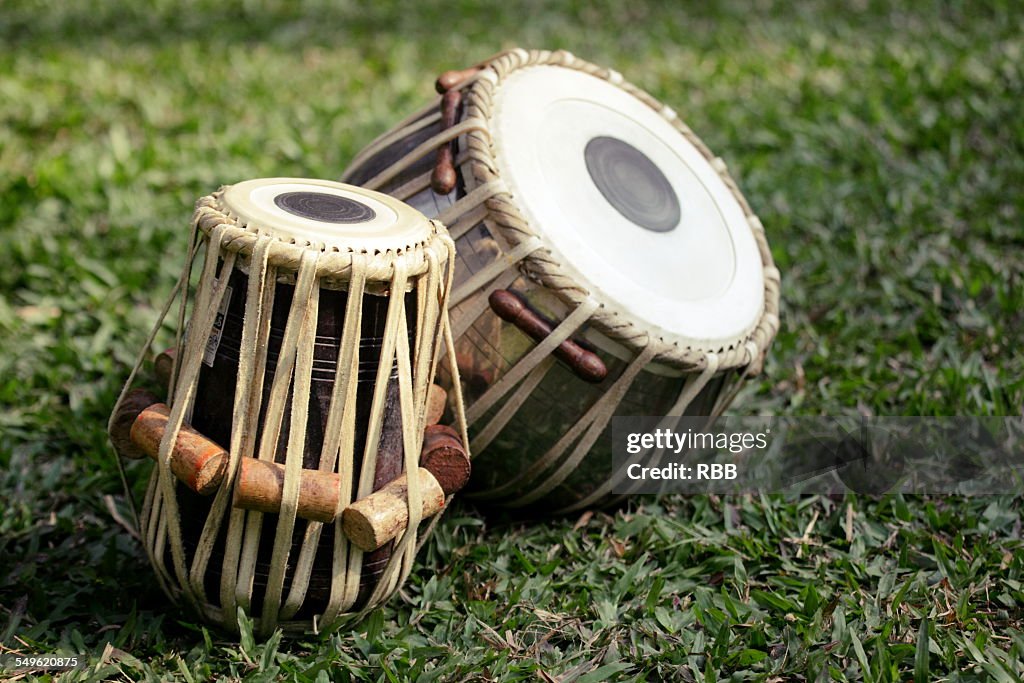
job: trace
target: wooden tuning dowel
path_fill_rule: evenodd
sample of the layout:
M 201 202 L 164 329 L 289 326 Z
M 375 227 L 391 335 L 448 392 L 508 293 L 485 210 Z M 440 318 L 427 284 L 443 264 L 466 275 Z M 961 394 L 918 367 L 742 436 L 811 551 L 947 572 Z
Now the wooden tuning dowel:
M 443 94 L 461 85 L 464 81 L 473 76 L 481 70 L 482 66 L 476 66 L 461 70 L 452 70 L 446 71 L 439 75 L 435 82 L 435 89 L 439 94 Z
M 170 468 L 177 478 L 194 491 L 203 495 L 208 495 L 217 489 L 222 482 L 227 462 L 227 450 L 184 423 L 172 447 L 170 457 Z M 160 445 L 168 425 L 170 412 L 166 405 L 158 402 L 143 409 L 131 425 L 129 435 L 131 442 L 144 454 L 155 460 L 158 458 Z
M 443 507 L 445 497 L 463 487 L 469 479 L 469 458 L 457 433 L 449 427 L 434 424 L 426 427 L 421 455 L 421 466 L 417 471 L 423 496 L 422 518 L 435 514 Z M 343 525 L 354 525 L 350 539 L 367 552 L 376 550 L 397 536 L 408 523 L 407 477 L 404 473 L 375 492 L 345 509 L 354 511 L 343 517 Z M 111 441 L 123 457 L 157 459 L 161 442 L 169 421 L 169 408 L 150 392 L 135 389 L 126 396 L 112 422 L 110 433 Z M 228 456 L 226 449 L 184 423 L 170 453 L 170 467 L 175 476 L 197 493 L 209 495 L 219 487 L 225 475 Z M 279 514 L 283 497 L 285 468 L 283 464 L 244 457 L 240 459 L 232 504 L 238 508 Z M 339 504 L 340 478 L 337 473 L 302 469 L 296 514 L 301 518 L 321 522 L 334 522 Z
M 284 491 L 285 468 L 282 464 L 251 458 L 241 458 L 234 492 L 233 505 L 238 508 L 276 514 L 280 512 Z M 340 477 L 336 473 L 317 470 L 302 469 L 296 515 L 301 518 L 324 523 L 331 522 L 335 519 L 339 499 Z
M 146 457 L 146 453 L 131 440 L 131 429 L 138 416 L 147 408 L 155 404 L 161 403 L 161 399 L 151 392 L 141 389 L 134 389 L 125 396 L 112 418 L 109 430 L 109 437 L 117 453 L 122 457 L 130 459 L 140 459 Z
M 431 384 L 428 388 L 426 404 L 425 425 L 429 426 L 438 424 L 442 418 L 447 405 L 447 392 L 441 387 L 435 384 Z
M 154 372 L 159 383 L 163 386 L 169 388 L 170 384 L 175 360 L 176 352 L 174 348 L 169 348 L 157 355 L 154 361 Z
M 457 175 L 454 165 L 454 155 L 455 141 L 451 140 L 438 148 L 435 164 L 431 176 L 431 190 L 440 195 L 447 195 L 455 189 L 457 182 Z M 459 90 L 448 90 L 443 96 L 441 102 L 441 119 L 440 132 L 444 131 L 455 125 L 462 96 Z
M 365 552 L 373 552 L 395 538 L 407 527 L 409 520 L 407 476 L 404 474 L 382 488 L 346 507 L 342 513 L 342 529 L 351 542 Z M 435 477 L 426 468 L 420 467 L 417 472 L 420 480 L 420 489 L 422 497 L 422 514 L 424 518 L 434 515 L 443 508 L 445 500 L 444 492 Z
M 115 445 L 129 443 L 131 448 L 117 447 L 124 457 L 150 457 L 155 460 L 169 420 L 169 408 L 148 392 L 136 390 L 127 396 L 114 420 L 111 438 Z M 209 495 L 219 487 L 225 475 L 228 456 L 227 450 L 184 423 L 171 450 L 170 467 L 176 477 L 200 495 Z M 233 503 L 236 507 L 264 512 L 279 513 L 283 496 L 284 466 L 278 463 L 242 457 L 239 466 Z M 302 470 L 297 514 L 304 519 L 325 522 L 333 521 L 338 505 L 339 478 L 337 474 L 312 470 Z
M 488 300 L 491 309 L 502 319 L 511 323 L 538 343 L 551 334 L 553 327 L 552 323 L 533 309 L 517 294 L 509 290 L 499 289 L 491 293 Z M 579 378 L 592 383 L 599 383 L 607 377 L 607 368 L 596 354 L 585 349 L 573 339 L 567 339 L 553 350 L 553 355 L 567 365 Z
M 458 433 L 450 427 L 443 425 L 430 425 L 425 430 L 420 465 L 432 473 L 446 495 L 450 495 L 462 489 L 468 482 L 471 472 L 470 460 Z
M 404 474 L 379 490 L 349 505 L 342 513 L 342 528 L 350 541 L 365 552 L 373 551 L 394 539 L 408 527 L 409 519 L 407 478 Z M 456 432 L 448 427 L 434 425 L 426 429 L 418 473 L 423 504 L 421 518 L 432 516 L 444 507 L 445 497 L 461 488 L 468 481 L 470 469 L 469 458 Z

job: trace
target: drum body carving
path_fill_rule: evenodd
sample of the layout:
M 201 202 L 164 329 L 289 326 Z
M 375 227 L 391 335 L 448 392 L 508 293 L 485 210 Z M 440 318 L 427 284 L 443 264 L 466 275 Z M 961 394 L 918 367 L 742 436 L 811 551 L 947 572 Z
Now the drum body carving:
M 377 549 L 364 553 L 347 539 L 342 530 L 340 510 L 418 467 L 428 391 L 442 350 L 453 245 L 443 226 L 388 196 L 327 181 L 277 178 L 248 181 L 224 188 L 196 203 L 192 255 L 204 251 L 197 287 L 189 288 L 191 261 L 182 275 L 181 320 L 168 398 L 169 414 L 141 516 L 143 540 L 162 586 L 173 599 L 189 603 L 209 620 L 235 630 L 237 606 L 254 616 L 259 632 L 326 630 L 385 601 L 408 574 L 417 545 L 418 512 L 408 514 L 408 531 Z M 193 429 L 227 452 L 220 487 L 202 496 L 175 479 L 170 470 L 178 430 Z M 268 504 L 239 503 L 250 457 L 264 462 L 279 486 L 270 513 L 258 511 Z M 303 518 L 308 487 L 320 481 L 334 507 Z M 408 508 L 417 511 L 423 490 L 410 482 Z
M 779 280 L 762 227 L 724 167 L 671 110 L 615 73 L 581 60 L 567 52 L 508 50 L 469 70 L 444 74 L 437 82 L 443 97 L 364 148 L 345 172 L 342 180 L 392 195 L 447 224 L 458 248 L 451 314 L 474 459 L 473 495 L 489 504 L 567 512 L 611 501 L 610 418 L 614 415 L 718 415 L 729 405 L 746 375 L 758 373 L 778 327 Z

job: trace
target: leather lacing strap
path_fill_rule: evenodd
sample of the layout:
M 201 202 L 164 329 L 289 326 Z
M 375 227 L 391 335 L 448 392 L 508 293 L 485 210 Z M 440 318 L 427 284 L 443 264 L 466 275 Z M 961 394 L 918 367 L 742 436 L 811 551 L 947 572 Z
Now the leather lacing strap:
M 486 200 L 497 194 L 507 192 L 505 184 L 501 179 L 494 179 L 475 188 L 440 214 L 437 219 L 444 225 L 454 225 L 461 217 L 471 213 L 478 207 L 483 205 Z M 461 235 L 454 232 L 450 233 L 453 239 L 457 239 Z
M 571 474 L 602 432 L 638 373 L 650 362 L 654 354 L 654 347 L 648 347 L 634 358 L 603 396 L 596 401 L 556 444 L 532 465 L 506 484 L 491 490 L 492 497 L 501 497 L 521 486 L 529 486 L 529 492 L 507 504 L 511 507 L 521 507 L 536 501 L 558 486 Z M 540 480 L 539 475 L 557 464 L 555 468 Z M 575 442 L 575 448 L 569 453 L 568 448 Z M 561 459 L 567 451 L 569 456 Z
M 462 303 L 469 297 L 480 292 L 485 286 L 503 273 L 543 247 L 542 241 L 536 238 L 525 241 L 475 273 L 465 282 L 458 287 L 452 295 L 452 305 L 458 305 Z
M 438 146 L 445 144 L 471 131 L 483 131 L 479 123 L 472 120 L 466 120 L 442 131 L 420 144 L 400 161 L 382 171 L 371 179 L 366 181 L 363 186 L 369 189 L 377 189 L 397 176 L 419 159 L 435 151 Z
M 684 414 L 687 408 L 706 386 L 718 371 L 718 357 L 714 354 L 709 354 L 705 368 L 698 374 L 692 375 L 685 384 L 679 396 L 664 418 L 658 424 L 658 428 L 664 428 L 671 427 L 675 420 Z M 568 513 L 587 508 L 596 504 L 611 494 L 613 489 L 621 482 L 630 464 L 642 461 L 650 456 L 650 452 L 643 452 L 635 456 L 608 479 L 588 495 L 571 505 L 561 509 L 558 513 Z
M 350 162 L 353 167 L 361 164 L 383 150 L 405 138 L 408 134 L 417 132 L 435 124 L 440 121 L 441 116 L 437 102 L 418 111 L 395 129 L 377 138 L 359 152 Z M 343 175 L 342 182 L 350 182 L 348 178 Z

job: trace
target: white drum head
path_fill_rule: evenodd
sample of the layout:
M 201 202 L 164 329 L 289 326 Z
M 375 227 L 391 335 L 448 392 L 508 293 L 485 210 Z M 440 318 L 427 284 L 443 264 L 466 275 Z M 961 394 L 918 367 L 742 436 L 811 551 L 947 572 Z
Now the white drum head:
M 497 90 L 493 117 L 495 154 L 499 171 L 529 225 L 559 257 L 564 267 L 606 305 L 638 321 L 666 340 L 711 350 L 737 343 L 755 327 L 763 311 L 764 294 L 763 269 L 757 245 L 740 204 L 712 166 L 690 142 L 659 113 L 615 85 L 576 70 L 555 66 L 531 66 L 511 72 Z
M 427 218 L 411 207 L 389 196 L 361 188 L 325 180 L 288 178 L 267 178 L 246 181 L 227 187 L 221 200 L 226 212 L 251 229 L 290 242 L 330 249 L 369 251 L 401 250 L 429 239 L 432 227 Z

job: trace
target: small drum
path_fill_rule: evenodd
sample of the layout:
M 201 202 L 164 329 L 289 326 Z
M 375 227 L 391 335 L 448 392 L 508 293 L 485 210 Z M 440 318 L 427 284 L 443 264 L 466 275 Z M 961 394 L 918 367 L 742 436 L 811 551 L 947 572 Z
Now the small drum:
M 111 438 L 122 455 L 150 454 L 158 463 L 151 476 L 141 518 L 143 542 L 163 588 L 173 600 L 189 602 L 205 618 L 235 631 L 237 606 L 253 615 L 261 634 L 280 628 L 314 632 L 333 628 L 348 616 L 365 612 L 389 598 L 411 570 L 420 520 L 444 507 L 446 491 L 420 465 L 428 398 L 448 324 L 446 306 L 452 279 L 453 243 L 442 225 L 389 196 L 328 181 L 276 178 L 240 182 L 199 200 L 193 220 L 192 257 L 205 250 L 197 286 L 191 288 L 192 258 L 182 274 L 179 329 L 166 407 L 125 391 L 111 419 Z M 357 544 L 342 519 L 366 500 L 391 528 L 392 535 Z M 453 419 L 465 425 L 457 400 Z
M 439 101 L 408 118 L 359 153 L 343 176 L 344 181 L 385 192 L 445 222 L 457 244 L 457 262 L 451 312 L 474 457 L 473 495 L 489 503 L 515 507 L 533 505 L 566 512 L 609 501 L 611 464 L 610 418 L 615 415 L 716 416 L 731 402 L 746 375 L 758 372 L 778 328 L 779 278 L 761 225 L 725 168 L 672 110 L 614 73 L 565 53 L 515 49 L 462 72 L 447 72 L 438 79 Z

